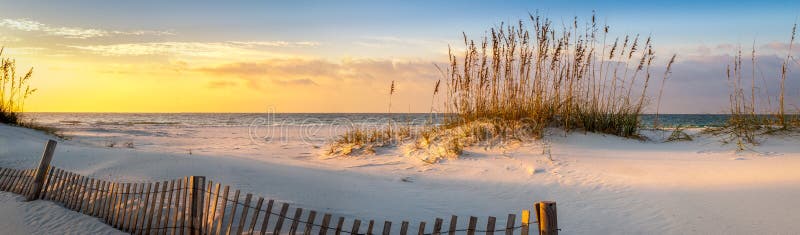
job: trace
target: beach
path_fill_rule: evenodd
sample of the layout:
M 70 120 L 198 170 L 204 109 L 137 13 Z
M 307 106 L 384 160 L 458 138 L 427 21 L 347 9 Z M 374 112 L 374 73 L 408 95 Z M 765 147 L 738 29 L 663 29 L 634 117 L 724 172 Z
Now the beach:
M 700 133 L 702 128 L 687 129 L 695 140 L 687 142 L 663 142 L 670 131 L 643 130 L 646 141 L 578 131 L 567 133 L 552 127 L 542 140 L 511 141 L 500 144 L 481 144 L 466 148 L 462 156 L 431 165 L 406 153 L 403 146 L 380 148 L 374 154 L 359 156 L 330 156 L 326 154 L 326 141 L 340 131 L 336 125 L 252 125 L 255 118 L 237 120 L 241 125 L 182 126 L 174 123 L 129 123 L 113 132 L 75 128 L 71 139 L 59 140 L 52 166 L 100 179 L 132 183 L 165 180 L 191 175 L 200 175 L 256 195 L 301 207 L 352 219 L 410 221 L 412 225 L 440 218 L 496 215 L 499 224 L 504 224 L 505 215 L 532 208 L 535 201 L 549 200 L 558 202 L 559 229 L 565 234 L 778 234 L 799 229 L 796 207 L 800 202 L 800 149 L 795 145 L 800 137 L 793 135 L 769 136 L 751 150 L 737 152 L 735 144 L 722 144 L 719 137 Z M 24 220 L 6 220 L 17 225 L 4 227 L 45 233 L 68 231 L 111 231 L 95 218 L 70 212 L 49 213 L 63 209 L 50 202 L 21 203 L 22 197 L 3 192 L 0 215 L 24 213 Z M 31 168 L 37 164 L 46 140 L 56 138 L 37 131 L 3 125 L 0 130 L 0 167 Z M 51 220 L 47 226 L 37 226 L 44 220 Z M 132 140 L 132 147 L 120 144 Z M 148 130 L 145 135 L 135 129 Z M 36 214 L 53 215 L 41 218 Z M 109 147 L 110 141 L 120 143 Z M 95 123 L 85 127 L 97 128 Z

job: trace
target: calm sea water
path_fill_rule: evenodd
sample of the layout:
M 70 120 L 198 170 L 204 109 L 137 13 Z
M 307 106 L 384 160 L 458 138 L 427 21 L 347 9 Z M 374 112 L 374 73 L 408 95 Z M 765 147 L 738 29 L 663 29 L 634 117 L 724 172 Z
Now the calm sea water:
M 411 114 L 379 114 L 345 113 L 334 114 L 294 113 L 156 113 L 26 113 L 24 117 L 40 124 L 56 128 L 63 134 L 77 142 L 93 146 L 106 147 L 132 146 L 138 149 L 177 153 L 188 152 L 215 154 L 227 154 L 256 155 L 263 151 L 262 147 L 283 146 L 288 143 L 298 143 L 319 146 L 353 126 L 364 127 L 382 127 L 393 122 L 399 124 L 424 125 L 431 122 L 442 123 L 443 116 L 423 113 Z M 683 126 L 701 127 L 722 125 L 727 119 L 727 115 L 697 115 L 670 114 L 658 116 L 662 126 Z M 652 125 L 655 115 L 643 115 L 641 118 L 644 125 Z
M 90 127 L 98 128 L 118 126 L 139 127 L 244 127 L 254 125 L 287 125 L 291 126 L 318 125 L 360 125 L 381 124 L 391 121 L 399 123 L 410 123 L 414 125 L 422 125 L 431 122 L 440 123 L 444 117 L 440 114 L 434 115 L 426 113 L 398 114 L 376 113 L 236 113 L 26 113 L 24 119 L 31 119 L 35 122 L 53 127 L 69 129 L 73 128 Z M 662 114 L 658 117 L 660 125 L 670 127 L 680 125 L 686 127 L 697 127 L 720 126 L 728 119 L 729 115 L 719 114 Z M 643 126 L 652 126 L 655 115 L 648 114 L 640 116 Z

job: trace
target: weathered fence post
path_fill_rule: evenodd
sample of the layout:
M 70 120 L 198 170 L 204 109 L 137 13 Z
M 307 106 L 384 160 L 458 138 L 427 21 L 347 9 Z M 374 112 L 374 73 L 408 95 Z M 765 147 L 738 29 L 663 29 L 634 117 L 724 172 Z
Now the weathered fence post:
M 41 191 L 44 182 L 45 176 L 49 169 L 50 163 L 52 159 L 57 142 L 53 140 L 48 140 L 45 146 L 44 152 L 41 160 L 35 172 L 34 179 L 32 183 L 30 192 L 26 196 L 26 201 L 31 201 L 39 198 Z
M 540 235 L 558 235 L 557 216 L 556 202 L 548 201 L 543 201 L 536 203 L 536 215 L 538 220 Z
M 203 195 L 201 191 L 204 189 L 205 177 L 203 176 L 190 176 L 189 189 L 190 196 L 188 198 L 190 201 L 186 204 L 191 206 L 189 213 L 190 213 L 188 220 L 188 226 L 190 230 L 190 234 L 195 235 L 201 234 L 200 228 L 201 228 L 203 209 Z

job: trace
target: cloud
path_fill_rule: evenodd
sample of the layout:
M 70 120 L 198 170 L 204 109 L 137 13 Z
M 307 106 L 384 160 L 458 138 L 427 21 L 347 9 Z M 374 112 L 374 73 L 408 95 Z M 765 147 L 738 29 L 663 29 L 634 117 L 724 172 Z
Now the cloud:
M 318 45 L 318 43 L 312 42 L 296 42 L 274 41 L 251 41 L 247 42 L 237 41 L 235 42 L 163 42 L 131 43 L 106 45 L 68 46 L 68 47 L 87 51 L 106 56 L 132 56 L 155 55 L 185 56 L 196 57 L 220 57 L 224 58 L 240 56 L 260 56 L 269 55 L 270 53 L 253 47 L 304 47 Z
M 336 62 L 327 60 L 313 59 L 270 59 L 256 62 L 248 62 L 232 63 L 215 66 L 196 68 L 195 71 L 213 76 L 235 78 L 246 81 L 251 88 L 262 89 L 265 82 L 286 86 L 318 86 L 351 84 L 363 87 L 381 87 L 393 80 L 402 81 L 408 84 L 417 84 L 423 81 L 430 81 L 439 79 L 439 73 L 430 61 L 396 61 L 384 59 L 345 59 Z
M 52 26 L 36 21 L 25 19 L 2 19 L 0 22 L 0 26 L 12 29 L 31 32 L 41 32 L 47 35 L 58 36 L 75 39 L 83 39 L 101 37 L 105 37 L 115 35 L 173 35 L 173 33 L 165 31 L 151 31 L 147 30 L 125 31 L 111 31 L 100 29 L 96 29 L 76 27 L 64 27 Z
M 237 85 L 237 83 L 232 81 L 213 81 L 208 84 L 209 89 L 210 88 L 221 88 L 232 87 Z
M 447 45 L 444 41 L 429 40 L 406 38 L 402 38 L 387 36 L 380 36 L 378 37 L 364 37 L 360 40 L 353 43 L 356 45 L 365 47 L 376 48 L 382 48 L 404 46 L 417 46 L 415 47 L 424 46 L 436 46 Z
M 303 41 L 296 42 L 282 41 L 230 41 L 226 43 L 236 45 L 250 47 L 264 46 L 269 47 L 313 47 L 321 45 L 317 42 Z
M 308 78 L 304 78 L 306 79 L 293 79 L 283 80 L 277 79 L 272 81 L 273 83 L 284 86 L 317 86 L 318 84 L 312 80 Z

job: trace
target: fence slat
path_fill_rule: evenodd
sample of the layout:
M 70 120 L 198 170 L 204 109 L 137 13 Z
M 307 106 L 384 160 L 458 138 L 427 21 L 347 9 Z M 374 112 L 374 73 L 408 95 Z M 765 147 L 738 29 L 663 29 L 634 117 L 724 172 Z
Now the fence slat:
M 357 219 L 355 220 L 354 221 L 351 230 L 351 234 L 358 234 L 360 227 L 361 221 Z M 308 235 L 310 234 L 306 234 L 304 235 Z M 309 226 L 310 228 L 310 225 Z
M 66 184 L 64 195 L 62 199 L 63 206 L 69 209 L 71 204 L 72 193 L 75 189 L 75 181 L 77 177 L 77 175 L 71 172 L 68 172 L 67 175 L 65 184 Z
M 523 210 L 521 213 L 521 235 L 529 235 L 530 214 L 529 211 L 529 210 Z
M 137 199 L 136 201 L 136 192 L 138 184 L 136 183 L 129 183 L 128 187 L 130 188 L 126 197 L 126 205 L 124 215 L 122 218 L 122 225 L 123 231 L 131 231 L 131 224 L 130 220 L 132 219 L 132 215 L 136 210 Z
M 4 174 L 4 178 L 1 183 L 0 186 L 3 191 L 9 191 L 8 186 L 14 177 L 14 175 L 16 171 L 15 169 L 9 169 L 11 168 L 7 169 L 6 170 Z
M 29 190 L 26 195 L 26 201 L 29 201 L 37 199 L 40 197 L 43 187 L 46 174 L 50 165 L 57 143 L 56 141 L 52 140 L 48 140 L 45 146 L 42 157 L 37 167 L 34 172 L 33 178 L 30 186 Z
M 106 199 L 106 191 L 107 193 L 106 185 L 106 181 L 100 180 L 98 180 L 98 189 L 99 189 L 97 193 L 97 204 L 94 210 L 95 217 L 100 218 L 104 217 L 103 216 L 103 210 Z
M 475 230 L 477 223 L 478 218 L 474 216 L 470 216 L 469 220 L 468 225 L 467 235 L 473 235 L 475 234 Z
M 207 189 L 203 189 L 203 194 L 202 194 L 205 199 L 204 201 L 204 205 L 202 205 L 202 210 L 204 210 L 204 212 L 201 219 L 201 225 L 200 223 L 201 230 L 206 232 L 211 231 L 209 227 L 208 218 L 211 205 L 211 201 L 212 197 L 211 192 L 213 184 L 213 181 L 209 179 L 207 184 L 206 185 Z
M 230 219 L 226 225 L 225 232 L 226 235 L 230 235 L 232 230 L 233 222 L 235 218 L 236 212 L 238 205 L 238 201 L 240 193 L 240 190 L 236 190 L 234 194 L 234 198 L 232 202 L 232 206 L 230 215 Z
M 257 201 L 251 221 L 248 231 L 248 234 L 252 235 L 254 232 L 255 227 L 258 221 L 259 216 L 261 211 L 261 209 L 264 199 L 263 197 L 259 197 L 258 201 Z M 216 188 L 217 192 L 219 189 L 219 184 Z M 216 202 L 214 206 L 215 208 L 216 206 Z
M 140 197 L 142 189 L 142 184 L 130 183 L 132 189 L 128 193 L 128 200 L 126 200 L 128 203 L 127 209 L 125 211 L 125 216 L 122 217 L 122 228 L 127 232 L 131 233 L 136 232 L 136 225 L 133 219 L 139 212 L 139 207 L 141 202 Z
M 21 191 L 24 184 L 25 179 L 27 174 L 27 170 L 21 170 L 16 180 L 15 180 L 13 192 L 19 194 Z
M 146 220 L 147 209 L 150 202 L 149 197 L 150 199 L 150 192 L 152 188 L 152 183 L 147 183 L 145 187 L 143 187 L 144 190 L 141 195 L 144 201 L 141 204 L 138 210 L 139 211 L 134 219 L 135 234 L 143 234 L 144 230 L 144 224 Z
M 250 202 L 252 198 L 252 194 L 248 193 L 245 197 L 245 201 L 243 207 L 236 233 L 237 235 L 241 235 L 243 232 L 246 222 L 250 205 Z
M 181 199 L 180 195 L 183 189 L 182 188 L 183 186 L 182 179 L 178 179 L 177 181 L 176 179 L 176 187 L 175 187 L 177 191 L 175 191 L 174 213 L 172 218 L 172 230 L 171 234 L 176 235 L 177 233 L 177 229 L 179 226 L 178 216 L 180 211 L 180 203 Z M 166 234 L 166 229 L 165 232 Z
M 457 216 L 452 214 L 449 226 L 448 234 L 451 235 L 455 235 L 455 232 L 457 224 Z
M 383 233 L 381 234 L 386 235 L 390 235 L 391 227 L 391 223 L 392 225 L 391 221 L 385 221 L 383 228 Z
M 89 195 L 91 192 L 91 186 L 90 182 L 92 179 L 88 177 L 85 177 L 83 184 L 82 191 L 83 191 L 81 195 L 80 196 L 80 204 L 78 208 L 78 211 L 84 214 L 86 214 L 88 209 L 89 203 Z
M 10 178 L 12 178 L 12 175 L 13 169 L 8 168 L 4 168 L 2 174 L 2 179 L 0 179 L 0 190 L 4 191 L 8 191 L 6 189 L 6 185 Z
M 81 176 L 75 173 L 72 173 L 72 179 L 70 182 L 70 189 L 67 200 L 66 207 L 72 210 L 75 210 L 76 198 L 77 193 L 81 190 L 79 188 Z
M 558 235 L 557 214 L 556 207 L 556 203 L 551 201 L 542 201 L 535 204 L 537 219 L 539 226 L 540 235 Z
M 128 203 L 127 204 L 130 192 L 130 183 L 124 183 L 120 186 L 122 187 L 120 198 L 118 205 L 118 207 L 115 218 L 115 223 L 116 227 L 123 229 L 123 223 Z
M 280 216 L 279 214 L 278 220 L 274 229 L 273 234 L 280 234 L 281 229 L 287 214 L 289 208 L 289 204 L 287 203 L 283 203 L 280 212 Z
M 403 235 L 407 235 L 408 233 L 408 228 L 409 222 L 407 221 L 402 221 L 401 225 L 400 234 Z
M 313 210 L 312 209 L 309 213 L 307 220 L 306 225 L 304 232 L 304 235 L 311 235 L 311 233 L 313 230 L 313 226 L 317 212 Z M 355 233 L 354 233 L 352 234 L 357 234 Z
M 24 176 L 19 188 L 19 192 L 17 194 L 25 195 L 27 194 L 27 190 L 30 184 L 30 180 L 32 177 L 32 173 L 33 173 L 31 169 L 29 169 L 24 171 Z
M 19 173 L 19 170 L 15 169 L 10 169 L 8 173 L 8 179 L 6 179 L 6 180 L 3 187 L 3 191 L 11 192 L 13 188 L 14 182 L 16 180 Z
M 508 235 L 513 235 L 514 226 L 515 222 L 516 215 L 514 214 L 508 214 L 506 229 L 505 234 Z
M 328 226 L 330 222 L 331 216 L 331 215 L 327 213 L 325 214 L 324 214 L 321 226 L 319 233 L 319 235 L 326 235 L 329 227 Z
M 161 196 L 159 202 L 157 216 L 155 219 L 155 223 L 154 227 L 156 228 L 156 234 L 160 234 L 161 232 L 166 231 L 166 230 L 162 224 L 164 219 L 164 211 L 165 205 L 170 206 L 166 202 L 167 191 L 170 190 L 170 185 L 171 187 L 172 182 L 168 181 L 163 181 Z
M 55 175 L 55 179 L 52 192 L 48 198 L 48 200 L 53 200 L 51 201 L 59 202 L 60 197 L 64 194 L 63 193 L 65 182 L 65 171 L 62 169 L 57 169 L 57 173 Z
M 224 191 L 222 197 L 221 212 L 218 220 L 216 232 L 215 234 L 222 234 L 224 226 L 224 221 L 227 204 L 228 197 L 229 191 L 229 186 L 224 186 Z
M 300 218 L 301 220 L 302 212 L 302 208 L 296 208 L 296 210 L 294 214 L 294 219 L 290 227 L 290 231 L 289 234 L 292 235 L 296 235 L 296 234 L 298 227 Z
M 7 177 L 6 176 L 6 172 L 10 169 L 8 168 L 0 168 L 0 189 L 2 189 L 2 182 L 4 182 Z
M 54 167 L 49 167 L 49 169 L 46 175 L 45 181 L 43 185 L 42 191 L 38 199 L 44 199 L 46 194 L 49 193 L 49 187 L 53 177 Z
M 337 225 L 335 232 L 335 235 L 340 235 L 342 231 L 342 229 L 344 222 L 344 217 L 339 216 L 341 217 L 338 218 Z
M 17 181 L 14 191 L 14 193 L 19 194 L 21 194 L 21 192 L 25 184 L 25 181 L 27 177 L 28 171 L 29 170 L 22 170 L 22 174 L 21 172 L 19 179 Z
M 425 233 L 426 222 L 422 221 L 424 222 L 420 222 L 418 230 L 418 235 L 424 235 Z
M 129 188 L 127 183 L 119 183 L 118 186 L 119 187 L 118 194 L 114 210 L 114 216 L 112 222 L 113 226 L 117 228 L 121 228 L 121 223 L 122 219 L 121 219 L 124 215 L 124 207 L 126 203 L 126 197 L 128 196 L 128 192 Z
M 129 231 L 130 233 L 134 233 L 138 232 L 138 221 L 141 211 L 142 206 L 143 208 L 143 197 L 144 193 L 145 183 L 138 183 L 136 187 L 137 189 L 134 199 L 136 203 L 135 202 L 135 207 L 132 208 L 131 212 L 132 214 L 128 223 Z
M 204 202 L 203 192 L 205 187 L 205 176 L 190 176 L 190 182 L 191 188 L 190 195 L 191 207 L 189 219 L 189 227 L 192 235 L 198 235 L 203 233 L 202 226 L 203 222 L 202 220 L 204 212 L 203 208 Z
M 374 234 L 373 233 L 374 224 L 374 220 L 370 220 L 368 224 L 367 234 L 370 235 Z
M 88 186 L 87 191 L 88 194 L 86 198 L 87 202 L 86 208 L 83 212 L 83 213 L 88 215 L 92 215 L 93 210 L 94 206 L 94 196 L 96 192 L 96 187 L 95 182 L 97 181 L 93 178 L 90 178 Z
M 488 217 L 486 233 L 486 235 L 493 235 L 494 233 L 496 218 L 491 216 L 489 217 Z
M 441 234 L 440 230 L 441 231 L 443 219 L 440 218 L 436 218 L 435 220 L 433 233 L 431 234 L 435 235 L 439 235 Z
M 4 189 L 3 188 L 4 183 L 8 177 L 6 176 L 7 172 L 11 169 L 7 168 L 2 168 L 2 170 L 0 170 L 0 190 Z
M 169 185 L 170 181 L 163 181 L 162 184 L 162 188 L 160 198 L 158 202 L 156 217 L 154 218 L 155 222 L 154 226 L 156 229 L 156 234 L 159 234 L 160 229 L 162 228 L 161 225 L 163 218 L 164 207 L 166 199 L 167 192 Z
M 188 197 L 190 186 L 188 177 L 184 177 L 183 179 L 184 189 L 181 194 L 182 199 L 184 203 L 183 207 L 180 213 L 178 221 L 180 222 L 180 235 L 184 235 L 186 228 L 186 212 L 190 209 Z
M 54 189 L 52 194 L 50 198 L 47 200 L 51 200 L 57 202 L 61 202 L 61 198 L 63 195 L 65 184 L 65 171 L 59 168 L 56 174 L 56 185 L 54 185 Z
M 136 221 L 142 203 L 141 196 L 143 193 L 144 183 L 132 183 L 131 189 L 129 192 L 129 205 L 123 218 L 123 227 L 128 233 L 133 233 L 137 232 Z
M 81 175 L 82 176 L 79 176 L 75 186 L 77 190 L 74 191 L 73 200 L 73 204 L 72 206 L 73 210 L 80 212 L 81 201 L 81 197 L 85 189 L 82 184 L 85 182 L 86 177 Z
M 217 230 L 214 229 L 216 218 L 216 213 L 219 199 L 220 195 L 220 188 L 221 186 L 218 182 L 215 187 L 213 192 L 214 195 L 213 202 L 211 198 L 209 198 L 209 203 L 211 203 L 211 208 L 208 212 L 209 216 L 208 214 L 207 223 L 208 223 L 207 230 L 210 234 Z M 209 188 L 212 184 L 211 180 L 210 179 L 209 182 Z M 252 229 L 251 232 L 252 234 Z
M 151 192 L 152 196 L 150 203 L 150 209 L 146 217 L 147 219 L 145 223 L 144 234 L 150 234 L 150 231 L 152 227 L 152 223 L 156 208 L 158 196 L 158 191 L 160 184 L 160 182 L 155 182 L 154 187 L 152 193 Z
M 274 204 L 274 200 L 269 200 L 267 206 L 265 214 L 260 231 L 260 235 L 265 235 L 265 234 L 268 229 L 269 220 L 271 216 L 272 212 L 273 204 Z
M 175 184 L 175 180 L 170 180 L 168 181 L 164 181 L 164 185 L 162 195 L 162 200 L 160 206 L 159 215 L 156 222 L 156 227 L 159 228 L 155 234 L 160 234 L 165 235 L 168 230 L 169 221 L 171 210 L 172 198 L 174 190 Z
M 115 211 L 117 204 L 118 199 L 120 195 L 119 193 L 120 191 L 119 183 L 112 182 L 111 181 L 110 186 L 111 191 L 109 203 L 107 210 L 107 218 L 106 220 L 110 225 L 113 220 L 115 215 Z

